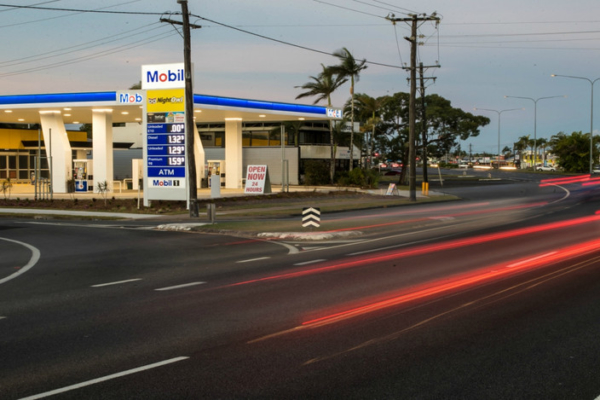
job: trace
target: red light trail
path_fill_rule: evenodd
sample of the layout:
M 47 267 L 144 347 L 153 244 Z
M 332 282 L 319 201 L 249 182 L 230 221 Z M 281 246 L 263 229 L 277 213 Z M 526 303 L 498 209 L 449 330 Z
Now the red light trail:
M 568 247 L 559 250 L 531 257 L 514 262 L 498 264 L 478 270 L 437 281 L 428 283 L 403 291 L 399 294 L 386 300 L 376 302 L 306 321 L 300 324 L 304 327 L 315 327 L 329 324 L 395 306 L 441 294 L 446 294 L 452 291 L 460 290 L 490 281 L 495 280 L 528 270 L 545 266 L 552 263 L 564 260 L 590 252 L 597 251 L 600 245 L 600 239 Z
M 488 234 L 470 238 L 453 240 L 446 242 L 431 245 L 419 246 L 405 250 L 388 252 L 378 256 L 358 259 L 353 261 L 319 267 L 311 269 L 307 269 L 264 277 L 235 283 L 224 286 L 230 287 L 284 279 L 288 279 L 356 267 L 392 260 L 400 258 L 420 255 L 439 251 L 455 249 L 504 239 L 537 233 L 544 232 L 548 230 L 564 228 L 592 222 L 596 222 L 600 220 L 600 214 L 579 218 L 512 230 L 503 232 Z

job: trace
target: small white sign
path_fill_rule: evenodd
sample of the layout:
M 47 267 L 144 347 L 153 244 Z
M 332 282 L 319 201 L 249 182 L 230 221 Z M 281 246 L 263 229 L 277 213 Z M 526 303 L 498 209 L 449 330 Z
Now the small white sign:
M 247 168 L 246 178 L 245 193 L 250 194 L 258 194 L 271 193 L 270 178 L 269 180 L 267 165 L 248 165 Z

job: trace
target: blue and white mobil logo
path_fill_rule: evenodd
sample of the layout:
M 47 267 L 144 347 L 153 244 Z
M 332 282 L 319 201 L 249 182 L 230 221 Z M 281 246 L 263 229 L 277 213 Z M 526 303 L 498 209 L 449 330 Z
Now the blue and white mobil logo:
M 338 109 L 335 109 L 327 108 L 327 116 L 331 118 L 342 118 L 342 110 Z
M 147 65 L 142 66 L 142 75 L 141 79 L 142 83 L 142 89 L 157 89 L 180 88 L 185 88 L 185 80 L 184 63 L 179 63 L 177 64 Z
M 140 91 L 117 91 L 117 102 L 120 104 L 143 104 L 144 100 L 144 93 Z
M 185 180 L 181 179 L 156 178 L 152 178 L 154 179 L 149 179 L 150 187 L 159 188 L 183 188 L 185 185 Z

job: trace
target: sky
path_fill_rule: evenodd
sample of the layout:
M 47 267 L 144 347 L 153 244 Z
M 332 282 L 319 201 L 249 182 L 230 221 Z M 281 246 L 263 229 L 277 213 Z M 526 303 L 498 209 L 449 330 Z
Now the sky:
M 573 76 L 594 80 L 600 77 L 600 4 L 597 0 L 518 0 L 492 1 L 484 0 L 268 0 L 188 0 L 192 23 L 203 26 L 192 31 L 192 61 L 194 65 L 194 93 L 306 104 L 312 104 L 311 98 L 296 100 L 302 85 L 321 72 L 321 64 L 332 65 L 339 61 L 330 53 L 345 46 L 358 59 L 366 59 L 368 64 L 355 86 L 355 92 L 375 97 L 409 91 L 408 72 L 400 67 L 410 62 L 409 25 L 403 22 L 392 23 L 384 17 L 406 18 L 413 13 L 440 16 L 440 23 L 424 22 L 419 25 L 418 63 L 437 67 L 426 69 L 427 84 L 426 93 L 440 95 L 462 110 L 487 116 L 492 122 L 476 137 L 460 143 L 465 151 L 496 153 L 498 148 L 498 112 L 473 109 L 510 110 L 501 113 L 500 147 L 511 146 L 522 136 L 549 138 L 557 132 L 590 131 L 592 83 L 584 79 L 554 77 L 550 74 Z M 0 0 L 0 95 L 119 90 L 126 89 L 140 80 L 141 65 L 183 62 L 183 39 L 173 25 L 159 21 L 161 17 L 181 21 L 181 5 L 172 0 Z M 350 95 L 348 83 L 332 95 L 333 106 L 341 108 Z M 594 134 L 600 134 L 600 83 L 596 85 Z M 9 7 L 29 6 L 50 8 L 46 10 Z M 527 97 L 519 99 L 504 96 Z

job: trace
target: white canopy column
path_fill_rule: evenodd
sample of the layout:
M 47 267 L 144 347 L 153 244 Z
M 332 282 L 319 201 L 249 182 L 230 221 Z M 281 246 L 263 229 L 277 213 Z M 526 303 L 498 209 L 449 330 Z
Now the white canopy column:
M 201 188 L 201 179 L 205 177 L 206 175 L 205 167 L 206 163 L 206 158 L 204 149 L 201 140 L 197 127 L 196 123 L 194 123 L 194 146 L 195 144 L 194 153 L 197 175 L 197 188 Z
M 242 118 L 230 118 L 225 120 L 225 155 L 226 165 L 225 188 L 232 189 L 242 188 L 243 165 L 242 152 Z
M 48 158 L 48 163 L 50 168 L 52 189 L 56 193 L 67 193 L 67 180 L 72 179 L 72 150 L 68 138 L 62 116 L 60 111 L 39 111 L 44 141 L 45 151 Z
M 108 182 L 109 192 L 113 192 L 113 180 L 114 176 L 113 163 L 113 141 L 112 118 L 112 109 L 94 109 L 92 122 L 93 150 L 93 172 L 94 192 L 97 192 L 97 186 L 99 182 Z

